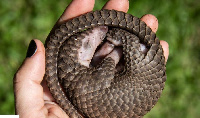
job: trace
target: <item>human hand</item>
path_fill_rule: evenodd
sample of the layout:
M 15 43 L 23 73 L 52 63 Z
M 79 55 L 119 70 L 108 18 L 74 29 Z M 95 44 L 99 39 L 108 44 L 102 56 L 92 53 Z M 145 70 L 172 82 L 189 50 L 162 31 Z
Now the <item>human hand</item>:
M 54 100 L 49 92 L 47 87 L 43 78 L 45 71 L 45 50 L 43 44 L 38 40 L 33 40 L 35 41 L 31 41 L 29 49 L 27 55 L 28 57 L 26 58 L 21 66 L 17 72 L 14 79 L 15 106 L 16 110 L 16 114 L 19 114 L 21 118 L 26 117 L 24 118 L 31 117 L 43 117 L 59 117 L 63 118 L 64 117 L 68 117 L 64 111 L 54 102 Z M 93 9 L 95 0 L 73 0 L 69 6 L 66 9 L 56 24 L 58 25 L 67 20 L 85 13 L 90 11 Z M 128 0 L 109 0 L 103 8 L 108 9 L 113 9 L 121 11 L 127 12 L 128 10 L 129 5 Z M 151 27 L 154 32 L 156 32 L 158 27 L 158 22 L 156 18 L 152 15 L 146 15 L 141 18 L 145 23 L 146 21 L 147 25 Z M 161 41 L 161 44 L 164 50 L 165 59 L 167 60 L 169 52 L 168 49 L 168 45 L 165 41 Z M 106 47 L 105 52 L 110 53 L 110 49 Z M 101 53 L 102 52 L 100 50 L 98 55 L 106 55 Z M 113 57 L 115 59 L 119 57 Z M 92 54 L 91 57 L 92 59 Z

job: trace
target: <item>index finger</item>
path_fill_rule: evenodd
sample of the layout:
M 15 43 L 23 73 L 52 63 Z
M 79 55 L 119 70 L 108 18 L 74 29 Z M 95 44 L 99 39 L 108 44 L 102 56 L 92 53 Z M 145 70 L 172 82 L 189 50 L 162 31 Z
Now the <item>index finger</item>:
M 58 24 L 60 24 L 64 22 L 69 19 L 73 18 L 82 14 L 92 11 L 94 7 L 95 1 L 96 0 L 73 0 L 65 10 L 59 19 L 57 23 Z
M 114 9 L 120 11 L 127 12 L 129 8 L 129 1 L 127 0 L 109 0 L 105 5 L 103 8 L 103 9 L 107 9 L 111 10 Z

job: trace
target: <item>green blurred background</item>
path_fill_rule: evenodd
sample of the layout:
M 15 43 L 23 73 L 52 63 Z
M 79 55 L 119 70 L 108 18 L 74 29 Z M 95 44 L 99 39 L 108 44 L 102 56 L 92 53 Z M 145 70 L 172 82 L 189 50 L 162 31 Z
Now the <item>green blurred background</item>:
M 159 101 L 155 107 L 144 118 L 196 118 L 200 117 L 200 44 L 200 4 L 199 0 L 130 0 L 130 6 L 129 13 L 139 17 L 143 16 L 145 14 L 153 14 L 159 19 L 159 27 L 157 35 L 161 40 L 165 40 L 169 43 L 170 49 L 170 53 L 167 65 L 167 80 L 165 88 Z M 54 24 L 70 1 L 71 0 L 0 0 L 0 114 L 14 114 L 13 80 L 13 76 L 17 69 L 21 64 L 26 55 L 26 50 L 31 39 L 37 38 L 44 42 L 46 37 Z M 101 9 L 106 2 L 106 0 L 96 0 L 95 9 Z

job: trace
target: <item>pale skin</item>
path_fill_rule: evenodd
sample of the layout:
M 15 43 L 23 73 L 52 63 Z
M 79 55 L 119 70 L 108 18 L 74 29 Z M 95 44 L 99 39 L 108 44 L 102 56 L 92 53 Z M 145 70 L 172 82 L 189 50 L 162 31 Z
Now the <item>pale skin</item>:
M 42 42 L 36 39 L 35 40 L 37 46 L 37 50 L 33 56 L 26 58 L 14 77 L 14 86 L 15 102 L 16 114 L 20 115 L 21 118 L 42 118 L 46 117 L 51 118 L 57 117 L 55 118 L 69 118 L 67 114 L 54 102 L 54 100 L 50 94 L 46 85 L 45 81 L 43 81 L 43 77 L 45 72 L 45 50 L 44 46 Z M 59 24 L 71 18 L 75 17 L 93 10 L 95 0 L 73 0 L 70 4 L 65 10 L 61 17 L 59 19 L 57 23 L 58 24 Z M 121 11 L 127 12 L 129 7 L 129 3 L 128 0 L 110 0 L 105 4 L 104 9 L 113 9 Z M 156 32 L 158 28 L 158 21 L 156 17 L 152 15 L 148 14 L 149 15 L 145 15 L 140 19 L 147 23 L 148 26 L 151 27 L 154 32 Z M 169 54 L 168 43 L 165 41 L 160 40 L 160 42 L 163 48 L 166 61 L 167 63 L 167 59 Z M 116 54 L 116 52 L 115 52 L 108 55 L 114 59 L 116 63 L 118 62 L 120 54 Z M 110 53 L 109 48 L 107 49 L 107 53 Z M 106 54 L 101 54 L 104 55 Z

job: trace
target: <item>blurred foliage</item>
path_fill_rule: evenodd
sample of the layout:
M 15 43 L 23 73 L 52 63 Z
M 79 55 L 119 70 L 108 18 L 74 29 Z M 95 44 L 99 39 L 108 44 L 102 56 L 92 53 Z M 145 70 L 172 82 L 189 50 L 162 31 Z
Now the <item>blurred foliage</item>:
M 170 49 L 170 55 L 167 64 L 167 79 L 166 86 L 161 97 L 161 98 L 154 108 L 144 118 L 195 118 L 200 117 L 200 40 L 200 14 L 200 7 L 199 0 L 134 0 L 130 0 L 130 4 L 129 13 L 139 17 L 145 14 L 153 14 L 159 19 L 159 27 L 157 35 L 161 40 L 165 40 L 169 43 Z M 26 50 L 31 39 L 37 38 L 44 42 L 46 37 L 50 31 L 52 27 L 64 10 L 66 6 L 70 3 L 70 0 L 1 0 L 0 3 L 0 107 L 0 114 L 14 114 L 13 79 L 14 74 L 24 59 L 26 54 Z M 106 2 L 106 0 L 96 0 L 95 9 L 100 9 Z

